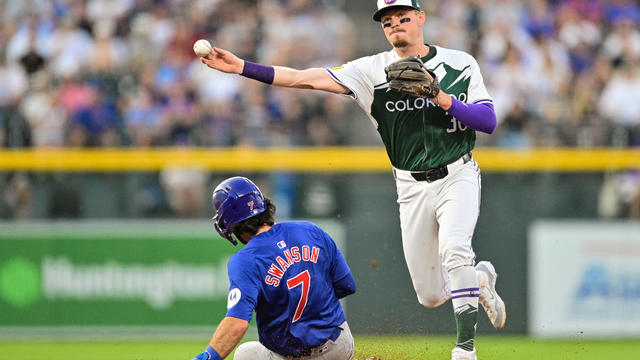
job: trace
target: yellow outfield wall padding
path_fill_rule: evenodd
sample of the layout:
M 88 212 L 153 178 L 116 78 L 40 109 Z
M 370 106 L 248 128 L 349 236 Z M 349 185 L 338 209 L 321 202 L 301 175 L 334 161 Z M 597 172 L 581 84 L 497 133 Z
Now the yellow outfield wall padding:
M 305 148 L 186 148 L 162 148 L 144 149 L 124 148 L 91 150 L 67 149 L 0 150 L 0 171 L 73 172 L 110 172 L 155 171 L 170 167 L 198 168 L 216 171 L 273 171 L 349 173 L 358 172 L 390 172 L 391 165 L 383 147 L 309 147 Z M 640 149 L 545 149 L 513 150 L 498 148 L 481 148 L 474 150 L 474 157 L 483 171 L 503 172 L 522 171 L 565 171 L 572 172 L 640 169 Z

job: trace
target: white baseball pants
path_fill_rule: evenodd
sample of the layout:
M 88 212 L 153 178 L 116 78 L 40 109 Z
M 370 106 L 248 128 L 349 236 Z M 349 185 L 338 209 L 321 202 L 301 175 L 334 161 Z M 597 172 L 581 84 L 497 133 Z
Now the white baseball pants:
M 345 322 L 339 326 L 343 329 L 339 337 L 335 341 L 329 340 L 324 344 L 312 349 L 311 355 L 303 357 L 289 357 L 280 355 L 268 349 L 258 341 L 247 342 L 240 345 L 236 350 L 234 356 L 234 360 L 304 360 L 308 359 L 321 360 L 349 360 L 353 357 L 354 351 L 354 341 L 347 322 Z
M 396 179 L 404 255 L 419 303 L 428 308 L 437 307 L 450 298 L 451 292 L 448 272 L 461 266 L 474 266 L 475 256 L 472 247 L 472 237 L 479 213 L 481 180 L 477 163 L 472 160 L 466 162 L 461 158 L 447 166 L 449 174 L 443 178 L 430 183 L 426 181 L 417 181 L 412 177 L 411 172 L 394 169 Z

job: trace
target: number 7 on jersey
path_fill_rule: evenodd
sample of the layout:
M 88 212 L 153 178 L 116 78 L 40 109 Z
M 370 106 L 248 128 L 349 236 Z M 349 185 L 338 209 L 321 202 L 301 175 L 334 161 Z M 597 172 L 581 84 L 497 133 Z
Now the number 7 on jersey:
M 291 323 L 298 321 L 301 317 L 303 311 L 306 306 L 309 292 L 310 284 L 310 276 L 308 270 L 305 270 L 291 279 L 287 280 L 287 285 L 289 290 L 293 289 L 299 285 L 302 285 L 302 290 L 300 298 L 293 318 Z

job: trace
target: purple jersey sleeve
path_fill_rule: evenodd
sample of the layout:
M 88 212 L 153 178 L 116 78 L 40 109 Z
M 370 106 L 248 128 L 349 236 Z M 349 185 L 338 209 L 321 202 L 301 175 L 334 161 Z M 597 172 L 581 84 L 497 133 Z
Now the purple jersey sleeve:
M 259 286 L 255 280 L 259 278 L 256 274 L 252 274 L 253 268 L 249 265 L 251 261 L 242 259 L 242 253 L 237 253 L 229 260 L 228 267 L 228 272 L 230 284 L 229 295 L 227 305 L 228 310 L 226 316 L 228 316 L 251 321 L 253 311 L 256 307 L 259 291 Z

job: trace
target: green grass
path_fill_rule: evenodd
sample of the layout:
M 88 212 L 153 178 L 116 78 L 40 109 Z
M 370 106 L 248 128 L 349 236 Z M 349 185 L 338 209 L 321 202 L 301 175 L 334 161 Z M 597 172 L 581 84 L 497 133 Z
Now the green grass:
M 0 360 L 33 359 L 62 360 L 174 360 L 182 359 L 189 360 L 207 345 L 202 342 L 168 341 L 144 341 L 59 341 L 55 342 L 33 341 L 0 341 Z M 499 360 L 519 359 L 559 360 L 564 359 L 596 360 L 609 359 L 640 359 L 640 339 L 618 340 L 593 340 L 581 339 L 559 340 L 538 340 L 525 337 L 505 336 L 480 336 L 477 340 L 477 351 L 479 360 L 501 359 Z M 370 357 L 376 357 L 382 360 L 412 360 L 416 359 L 449 360 L 453 341 L 452 336 L 355 336 L 356 350 L 354 359 L 363 360 Z
M 517 360 L 530 359 L 551 360 L 576 359 L 585 360 L 624 359 L 640 359 L 640 339 L 618 340 L 588 340 L 582 339 L 560 340 L 539 340 L 526 337 L 504 336 L 479 336 L 476 340 L 477 355 L 479 360 Z M 363 360 L 369 357 L 374 356 L 384 360 L 411 360 L 418 359 L 441 360 L 449 360 L 451 356 L 451 350 L 455 345 L 453 336 L 421 337 L 414 336 L 406 337 L 395 336 L 391 337 L 374 336 L 376 337 L 357 337 L 355 359 Z

